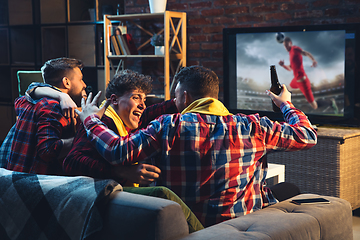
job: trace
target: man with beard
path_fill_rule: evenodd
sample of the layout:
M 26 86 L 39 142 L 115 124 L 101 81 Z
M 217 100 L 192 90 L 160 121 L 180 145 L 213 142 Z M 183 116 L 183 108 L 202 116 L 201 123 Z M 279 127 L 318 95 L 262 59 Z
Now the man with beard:
M 31 103 L 23 96 L 15 99 L 15 109 L 17 116 L 17 120 L 15 124 L 12 138 L 10 155 L 6 160 L 4 167 L 10 170 L 31 173 L 44 174 L 63 175 L 62 166 L 62 162 L 64 158 L 69 151 L 74 138 L 76 121 L 75 118 L 64 115 L 58 100 L 44 97 L 35 103 Z M 85 93 L 86 85 L 83 80 L 83 75 L 81 71 L 83 64 L 80 60 L 67 58 L 58 58 L 47 61 L 41 69 L 44 81 L 59 90 L 59 94 L 68 94 L 73 101 L 79 105 L 81 100 Z

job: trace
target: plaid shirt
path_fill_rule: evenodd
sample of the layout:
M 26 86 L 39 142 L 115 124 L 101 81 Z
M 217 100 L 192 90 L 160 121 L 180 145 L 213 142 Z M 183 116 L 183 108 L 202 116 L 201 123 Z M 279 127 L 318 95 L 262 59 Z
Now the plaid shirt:
M 53 99 L 43 98 L 35 104 L 30 103 L 24 96 L 15 100 L 15 109 L 18 119 L 15 125 L 13 140 L 11 147 L 11 151 L 6 168 L 13 171 L 43 174 L 63 174 L 62 170 L 61 161 L 57 160 L 63 145 L 61 139 L 69 138 L 74 136 L 74 128 L 69 120 L 64 117 L 58 101 Z
M 83 175 L 102 179 L 113 178 L 112 169 L 112 165 L 101 156 L 88 139 L 84 126 L 81 124 L 74 138 L 72 149 L 64 160 L 63 164 L 63 168 L 66 174 L 75 175 Z M 155 104 L 146 108 L 141 117 L 140 121 L 139 128 L 144 128 L 153 120 L 157 117 L 163 114 L 178 112 L 173 99 L 159 104 Z M 114 122 L 112 119 L 105 115 L 100 120 L 118 135 L 118 131 Z M 122 181 L 125 179 L 114 179 L 118 181 Z
M 104 126 L 95 114 L 85 119 L 85 126 L 88 132 L 88 137 L 102 155 L 112 164 L 125 163 L 149 159 L 154 156 L 158 157 L 157 164 L 162 172 L 163 185 L 169 188 L 182 198 L 203 224 L 207 226 L 232 218 L 250 213 L 277 201 L 268 189 L 263 187 L 265 180 L 267 167 L 262 164 L 263 155 L 273 151 L 292 151 L 310 148 L 316 144 L 317 135 L 307 118 L 300 110 L 295 109 L 291 102 L 280 106 L 287 123 L 274 122 L 265 117 L 260 118 L 258 114 L 252 115 L 241 115 L 218 116 L 193 113 L 164 115 L 151 122 L 147 129 L 139 131 L 132 135 L 120 137 Z
M 8 159 L 10 155 L 11 151 L 11 146 L 14 138 L 15 130 L 15 123 L 9 131 L 0 148 L 0 168 L 6 168 Z M 50 87 L 54 89 L 57 89 L 51 85 L 45 83 L 35 82 L 31 84 L 30 84 L 26 92 L 25 93 L 26 99 L 31 103 L 35 104 L 40 100 L 33 99 L 31 95 L 35 89 L 36 87 L 43 86 Z

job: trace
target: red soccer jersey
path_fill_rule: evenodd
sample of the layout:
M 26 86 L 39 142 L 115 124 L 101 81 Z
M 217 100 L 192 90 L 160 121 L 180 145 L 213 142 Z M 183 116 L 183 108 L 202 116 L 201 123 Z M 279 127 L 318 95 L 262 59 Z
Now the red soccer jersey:
M 303 66 L 303 61 L 302 54 L 301 54 L 303 50 L 300 47 L 296 46 L 292 46 L 289 52 L 290 61 L 290 65 L 293 71 L 294 77 L 296 80 L 303 78 L 305 76 L 305 72 Z

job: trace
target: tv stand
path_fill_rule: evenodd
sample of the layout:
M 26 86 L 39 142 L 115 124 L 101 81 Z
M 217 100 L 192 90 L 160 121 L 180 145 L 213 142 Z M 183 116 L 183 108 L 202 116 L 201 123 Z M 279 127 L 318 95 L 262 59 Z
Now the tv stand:
M 308 150 L 293 152 L 281 152 L 269 154 L 267 158 L 269 163 L 285 164 L 285 181 L 293 183 L 299 187 L 302 193 L 314 193 L 324 195 L 337 196 L 350 202 L 353 209 L 360 207 L 360 150 L 360 129 L 333 128 L 325 127 L 318 127 L 318 142 L 316 146 Z

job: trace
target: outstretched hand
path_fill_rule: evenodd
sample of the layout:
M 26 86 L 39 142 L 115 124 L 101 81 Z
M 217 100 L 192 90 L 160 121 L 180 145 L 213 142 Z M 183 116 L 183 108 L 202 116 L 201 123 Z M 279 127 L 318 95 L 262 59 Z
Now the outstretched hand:
M 82 111 L 80 111 L 77 109 L 75 109 L 75 111 L 79 116 L 82 122 L 89 116 L 95 114 L 99 116 L 100 119 L 103 115 L 107 107 L 109 106 L 110 102 L 108 99 L 106 102 L 101 108 L 97 107 L 97 104 L 99 99 L 101 95 L 101 91 L 99 91 L 95 96 L 93 100 L 92 98 L 92 94 L 91 92 L 85 101 L 84 97 L 81 102 L 81 105 Z
M 275 94 L 268 90 L 266 90 L 267 95 L 268 95 L 277 106 L 280 107 L 282 103 L 284 103 L 288 101 L 291 102 L 291 94 L 286 87 L 285 84 L 282 84 L 282 90 L 280 94 L 279 95 L 275 95 Z

